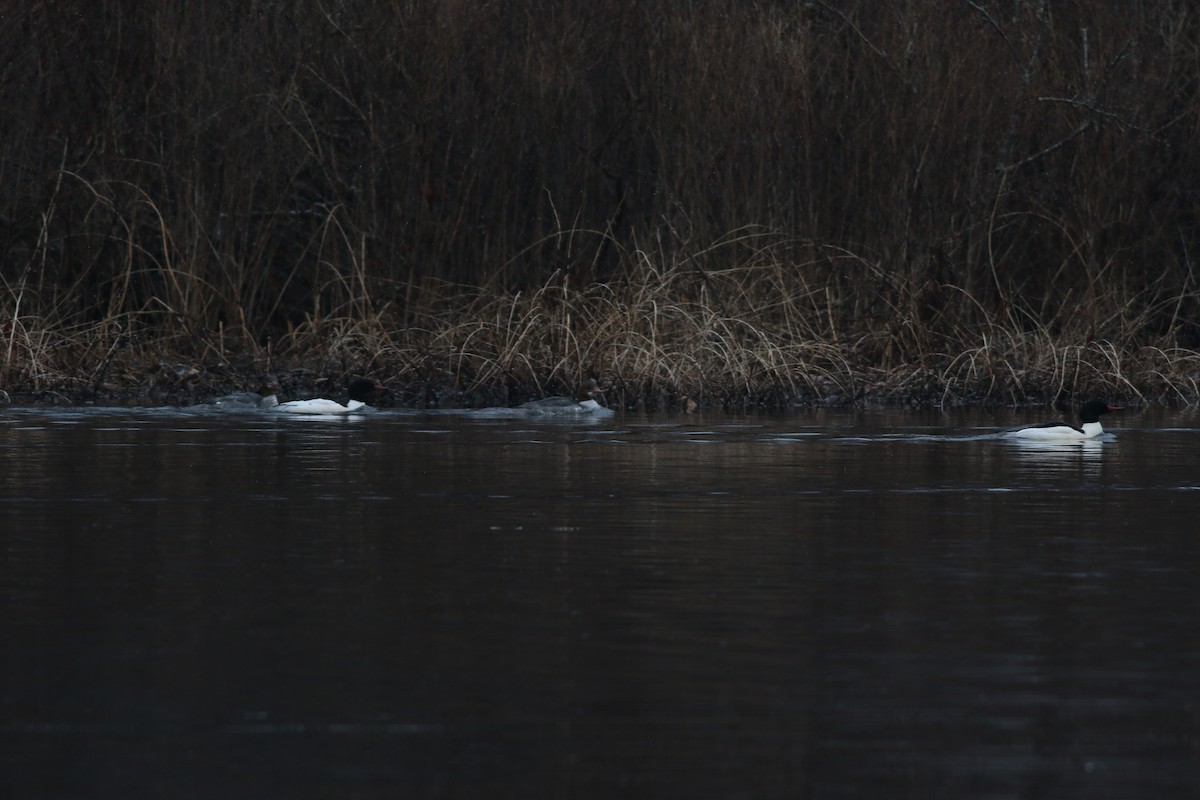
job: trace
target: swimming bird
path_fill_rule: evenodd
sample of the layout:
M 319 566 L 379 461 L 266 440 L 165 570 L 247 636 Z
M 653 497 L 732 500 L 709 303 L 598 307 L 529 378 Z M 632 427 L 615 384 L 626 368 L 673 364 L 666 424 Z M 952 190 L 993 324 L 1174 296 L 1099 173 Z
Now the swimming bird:
M 279 404 L 276 394 L 271 394 L 264 396 L 254 392 L 237 392 L 205 401 L 203 405 L 212 405 L 222 408 L 242 409 L 257 408 L 273 408 Z
M 349 399 L 345 406 L 333 400 L 322 398 L 286 402 L 273 407 L 275 411 L 292 414 L 325 415 L 348 414 L 368 408 L 367 401 L 381 389 L 368 380 L 356 379 L 349 384 L 348 391 Z
M 554 396 L 522 404 L 518 408 L 527 413 L 537 415 L 569 415 L 612 414 L 611 410 L 599 404 L 594 398 L 603 392 L 594 379 L 579 384 L 575 397 Z
M 1067 441 L 1089 439 L 1099 436 L 1104 431 L 1098 419 L 1104 414 L 1122 409 L 1100 400 L 1090 400 L 1082 406 L 1080 413 L 1081 427 L 1076 427 L 1064 422 L 1050 422 L 1013 431 L 1010 436 L 1024 439 L 1048 441 Z

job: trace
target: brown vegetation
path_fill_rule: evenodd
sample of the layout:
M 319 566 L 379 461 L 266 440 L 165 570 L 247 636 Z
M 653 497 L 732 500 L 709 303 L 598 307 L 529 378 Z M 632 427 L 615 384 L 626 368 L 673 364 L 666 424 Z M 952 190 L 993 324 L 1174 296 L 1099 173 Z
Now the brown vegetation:
M 1163 0 L 1105 6 L 1081 2 L 962 0 L 527 2 L 424 0 L 366 5 L 345 1 L 167 3 L 5 4 L 0 76 L 0 390 L 30 399 L 116 397 L 179 401 L 279 374 L 285 391 L 362 372 L 391 385 L 404 404 L 511 403 L 591 373 L 615 383 L 617 402 L 663 406 L 686 396 L 729 406 L 842 401 L 1017 402 L 1088 393 L 1195 401 L 1200 395 L 1200 296 L 1198 266 L 1200 24 L 1187 4 Z

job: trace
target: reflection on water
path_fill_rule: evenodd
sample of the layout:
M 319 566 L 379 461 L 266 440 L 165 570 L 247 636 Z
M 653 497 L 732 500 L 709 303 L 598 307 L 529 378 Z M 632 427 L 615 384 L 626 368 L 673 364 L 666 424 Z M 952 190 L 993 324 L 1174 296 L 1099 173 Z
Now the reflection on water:
M 1195 700 L 1200 681 L 1197 635 L 1197 429 L 1191 416 L 1124 415 L 1103 439 L 1047 447 L 1000 436 L 1018 415 L 824 412 L 764 418 L 505 419 L 480 414 L 389 412 L 324 420 L 190 410 L 7 410 L 0 422 L 2 749 L 7 796 L 334 797 L 1192 797 L 1200 787 Z

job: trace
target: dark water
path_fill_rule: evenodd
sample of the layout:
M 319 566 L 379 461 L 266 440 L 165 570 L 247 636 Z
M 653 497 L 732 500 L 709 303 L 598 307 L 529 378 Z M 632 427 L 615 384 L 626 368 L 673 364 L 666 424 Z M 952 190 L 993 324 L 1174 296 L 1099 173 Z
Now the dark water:
M 617 418 L 586 425 L 390 412 L 345 421 L 155 410 L 5 411 L 0 417 L 0 794 L 7 798 L 154 797 L 189 798 L 545 797 L 832 798 L 1180 798 L 1200 795 L 1200 524 L 1200 427 L 1194 414 L 1142 411 L 1104 420 L 1114 437 L 1057 450 L 1020 445 L 993 435 L 1034 412 L 807 413 L 765 418 Z

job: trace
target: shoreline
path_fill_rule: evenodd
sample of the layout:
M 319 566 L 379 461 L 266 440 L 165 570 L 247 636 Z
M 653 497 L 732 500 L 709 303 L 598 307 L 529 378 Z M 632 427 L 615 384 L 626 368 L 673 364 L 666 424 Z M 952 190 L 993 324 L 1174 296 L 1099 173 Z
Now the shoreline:
M 1120 374 L 1120 384 L 1097 373 L 1069 384 L 1031 380 L 1018 396 L 1014 378 L 1036 374 L 1036 367 L 1003 364 L 1006 375 L 981 375 L 973 382 L 945 380 L 946 372 L 911 364 L 885 370 L 857 367 L 861 383 L 837 382 L 824 375 L 792 374 L 786 382 L 777 375 L 749 383 L 740 375 L 718 375 L 701 382 L 666 382 L 653 375 L 586 370 L 609 387 L 602 404 L 619 411 L 716 411 L 728 413 L 765 413 L 807 408 L 901 407 L 926 408 L 1068 406 L 1094 396 L 1125 404 L 1191 406 L 1200 405 L 1200 395 L 1186 387 L 1196 376 L 1179 375 L 1174 383 L 1152 365 L 1141 372 Z M 258 367 L 177 359 L 171 362 L 131 358 L 110 364 L 98 381 L 94 370 L 70 374 L 60 373 L 0 383 L 0 407 L 188 407 L 231 392 L 249 391 L 278 394 L 281 400 L 344 396 L 346 383 L 354 377 L 368 377 L 387 391 L 377 406 L 413 409 L 469 409 L 511 407 L 546 395 L 569 394 L 571 382 L 560 371 L 517 379 L 510 376 L 470 383 L 447 372 L 433 374 L 417 365 L 382 362 L 357 364 L 350 368 Z M 1200 361 L 1200 353 L 1188 352 L 1187 361 Z M 963 361 L 967 354 L 945 359 L 952 363 Z
M 8 320 L 0 330 L 0 390 L 15 404 L 185 406 L 238 390 L 278 395 L 281 400 L 342 396 L 350 379 L 364 377 L 390 390 L 390 405 L 409 408 L 475 408 L 514 406 L 543 396 L 569 394 L 588 378 L 608 387 L 603 404 L 627 410 L 773 411 L 801 407 L 901 406 L 928 407 L 1067 405 L 1095 397 L 1121 403 L 1200 404 L 1200 351 L 1186 346 L 1178 332 L 1161 333 L 1133 324 L 1052 328 L 1012 313 L 948 327 L 914 316 L 856 316 L 851 305 L 826 292 L 799 293 L 776 272 L 747 268 L 724 276 L 727 291 L 694 293 L 695 277 L 677 264 L 672 269 L 639 275 L 620 282 L 573 287 L 565 274 L 532 291 L 486 291 L 480 287 L 442 287 L 395 308 L 364 297 L 355 316 L 310 317 L 280 333 L 258 332 L 147 313 L 113 316 L 86 324 L 28 314 Z

